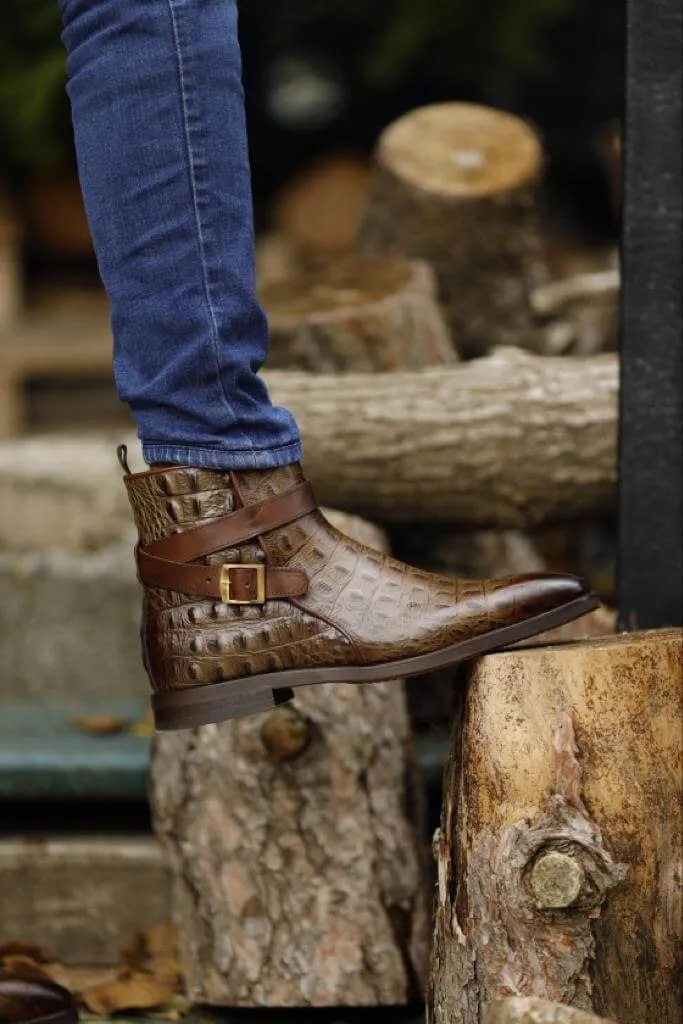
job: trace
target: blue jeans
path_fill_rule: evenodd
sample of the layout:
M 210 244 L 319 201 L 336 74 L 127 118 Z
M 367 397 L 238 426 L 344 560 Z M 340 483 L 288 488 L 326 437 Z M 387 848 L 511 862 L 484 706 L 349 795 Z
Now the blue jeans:
M 271 468 L 297 461 L 301 456 L 299 432 L 290 412 L 273 406 L 258 372 L 268 353 L 267 319 L 256 298 L 252 201 L 235 0 L 60 0 L 68 59 L 69 87 L 81 183 L 100 271 L 110 301 L 114 339 L 114 370 L 120 397 L 131 406 L 147 461 L 223 469 Z

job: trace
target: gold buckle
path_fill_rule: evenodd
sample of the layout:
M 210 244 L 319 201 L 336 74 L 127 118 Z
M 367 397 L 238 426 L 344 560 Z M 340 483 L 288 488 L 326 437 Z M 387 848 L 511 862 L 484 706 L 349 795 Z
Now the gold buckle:
M 222 565 L 220 576 L 220 590 L 222 603 L 229 605 L 263 605 L 266 600 L 266 567 L 262 564 L 250 564 L 232 563 Z M 235 569 L 254 570 L 256 575 L 257 596 L 252 600 L 239 600 L 231 597 L 231 585 L 230 572 Z

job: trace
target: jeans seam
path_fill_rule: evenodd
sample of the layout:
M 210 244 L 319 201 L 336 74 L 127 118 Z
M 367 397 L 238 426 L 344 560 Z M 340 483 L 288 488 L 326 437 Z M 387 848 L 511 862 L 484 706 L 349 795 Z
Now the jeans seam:
M 202 272 L 202 283 L 211 326 L 211 334 L 213 345 L 219 386 L 224 402 L 236 425 L 238 420 L 226 392 L 222 374 L 219 350 L 219 331 L 215 312 L 212 302 L 205 242 L 198 193 L 196 167 L 188 103 L 188 94 L 186 73 L 182 50 L 179 27 L 173 0 L 168 0 L 168 6 L 171 22 L 177 60 L 182 107 L 182 118 L 188 162 L 189 177 L 197 235 L 199 256 Z M 242 451 L 254 451 L 253 445 L 247 436 L 242 434 L 248 446 Z
M 146 439 L 140 443 L 146 448 L 160 448 L 204 453 L 209 454 L 247 454 L 256 456 L 262 454 L 285 452 L 290 449 L 300 449 L 301 441 L 295 441 L 275 447 L 257 448 L 252 445 L 247 448 L 236 448 L 232 446 L 228 448 L 215 447 L 211 448 L 200 445 L 158 441 Z

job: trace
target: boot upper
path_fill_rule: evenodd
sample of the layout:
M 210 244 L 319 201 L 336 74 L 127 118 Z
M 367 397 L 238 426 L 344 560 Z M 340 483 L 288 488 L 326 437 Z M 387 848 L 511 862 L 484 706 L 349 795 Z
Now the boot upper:
M 234 548 L 217 551 L 200 560 L 207 565 L 264 565 L 266 569 L 294 569 L 305 573 L 309 587 L 300 596 L 241 606 L 161 588 L 145 588 L 142 645 L 148 670 L 156 688 L 176 689 L 261 673 L 326 665 L 370 665 L 428 653 L 477 635 L 531 618 L 582 596 L 587 590 L 576 577 L 560 575 L 517 576 L 493 581 L 458 580 L 422 572 L 361 544 L 337 531 L 317 509 Z M 228 473 L 179 467 L 126 476 L 126 482 L 142 547 L 282 495 L 306 479 L 299 464 L 268 471 Z

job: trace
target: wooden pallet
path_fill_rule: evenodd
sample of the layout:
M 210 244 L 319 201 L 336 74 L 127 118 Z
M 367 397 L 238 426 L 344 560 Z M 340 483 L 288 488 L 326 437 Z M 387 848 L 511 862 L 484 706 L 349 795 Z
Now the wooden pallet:
M 100 377 L 112 380 L 112 339 L 106 320 L 101 317 L 61 317 L 49 318 L 37 317 L 22 319 L 13 330 L 0 336 L 0 438 L 17 436 L 25 429 L 27 421 L 27 399 L 26 386 L 29 381 L 37 379 L 75 379 L 85 377 Z

